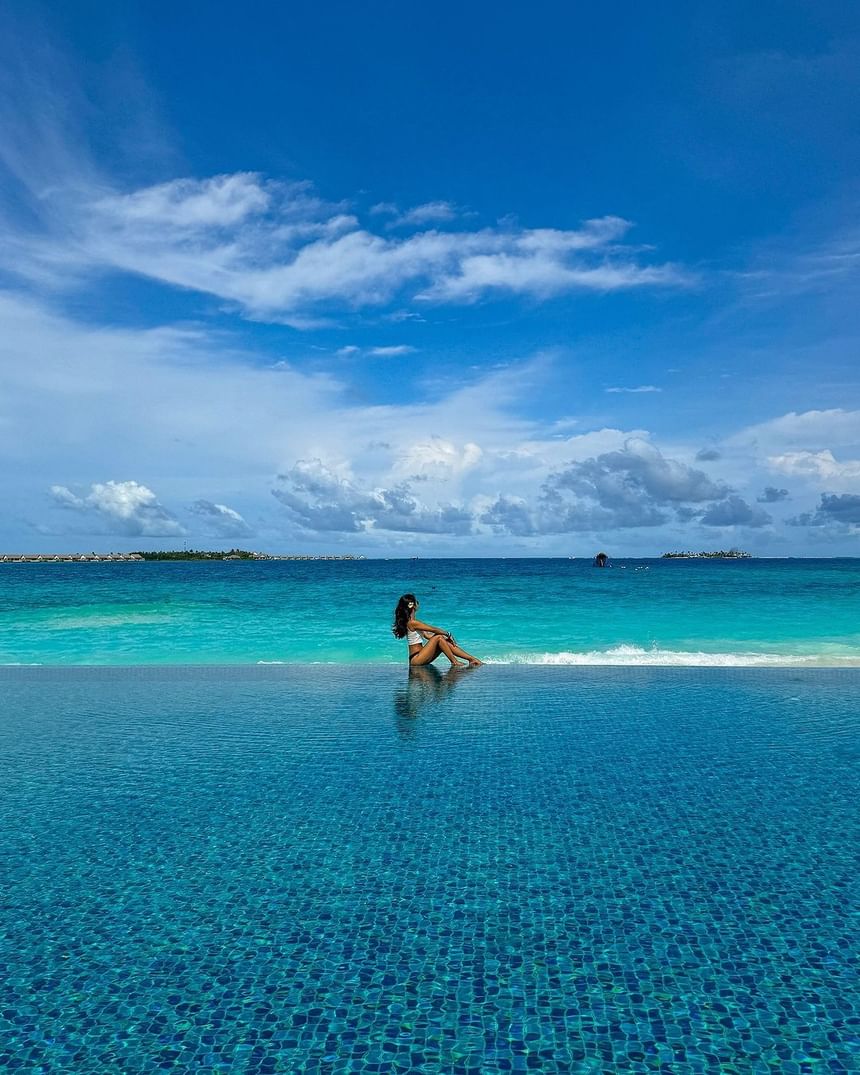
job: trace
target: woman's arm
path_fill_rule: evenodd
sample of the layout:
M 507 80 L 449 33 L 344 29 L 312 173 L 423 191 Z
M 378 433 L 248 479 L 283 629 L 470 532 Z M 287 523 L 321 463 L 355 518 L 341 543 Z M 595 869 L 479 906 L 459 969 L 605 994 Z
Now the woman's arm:
M 424 633 L 441 635 L 447 637 L 450 633 L 442 629 L 422 622 L 415 619 L 410 619 L 406 626 L 411 630 L 415 630 Z

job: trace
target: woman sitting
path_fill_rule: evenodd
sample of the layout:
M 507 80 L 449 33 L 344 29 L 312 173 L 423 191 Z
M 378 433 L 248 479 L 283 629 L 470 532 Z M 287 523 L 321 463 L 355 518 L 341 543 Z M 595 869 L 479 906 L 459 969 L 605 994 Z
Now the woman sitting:
M 417 666 L 431 664 L 442 652 L 454 667 L 459 666 L 462 658 L 470 667 L 480 666 L 482 662 L 459 647 L 451 634 L 443 629 L 424 623 L 416 618 L 420 601 L 413 594 L 408 593 L 401 596 L 395 609 L 393 631 L 395 637 L 407 639 L 409 666 Z

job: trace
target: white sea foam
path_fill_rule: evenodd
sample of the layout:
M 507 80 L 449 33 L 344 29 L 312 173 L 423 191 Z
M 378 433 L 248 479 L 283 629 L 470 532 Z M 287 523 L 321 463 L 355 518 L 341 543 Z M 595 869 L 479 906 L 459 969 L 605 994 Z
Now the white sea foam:
M 648 649 L 631 645 L 620 645 L 604 650 L 592 650 L 580 652 L 568 651 L 536 653 L 517 653 L 484 660 L 488 664 L 584 665 L 637 666 L 707 666 L 726 667 L 781 666 L 845 666 L 860 665 L 860 652 L 837 654 L 827 653 L 795 654 L 749 652 L 717 652 L 689 651 L 653 648 Z

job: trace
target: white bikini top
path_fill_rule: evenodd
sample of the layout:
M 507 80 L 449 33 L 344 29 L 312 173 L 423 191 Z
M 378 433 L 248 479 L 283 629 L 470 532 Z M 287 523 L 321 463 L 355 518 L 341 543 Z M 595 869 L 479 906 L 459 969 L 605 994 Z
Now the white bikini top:
M 424 645 L 424 639 L 416 630 L 408 630 L 406 636 L 406 641 L 408 646 L 415 645 Z

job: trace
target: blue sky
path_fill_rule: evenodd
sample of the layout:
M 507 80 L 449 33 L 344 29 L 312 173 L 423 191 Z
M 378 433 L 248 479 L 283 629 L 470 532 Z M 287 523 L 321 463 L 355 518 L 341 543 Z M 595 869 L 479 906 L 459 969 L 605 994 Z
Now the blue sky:
M 600 545 L 619 555 L 738 545 L 764 555 L 856 554 L 860 529 L 860 381 L 858 377 L 860 7 L 835 3 L 613 5 L 294 4 L 6 3 L 0 9 L 0 447 L 4 458 L 0 547 L 8 551 L 238 545 L 275 551 L 349 551 L 371 555 L 587 555 Z

